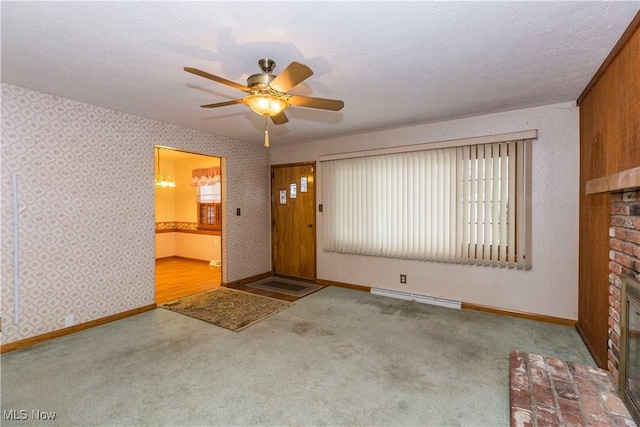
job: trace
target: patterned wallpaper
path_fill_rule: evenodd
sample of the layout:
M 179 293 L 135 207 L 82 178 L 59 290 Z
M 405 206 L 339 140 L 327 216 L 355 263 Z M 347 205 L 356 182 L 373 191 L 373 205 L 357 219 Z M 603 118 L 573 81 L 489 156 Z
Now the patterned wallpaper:
M 269 153 L 267 149 L 238 141 L 2 83 L 1 112 L 2 139 L 1 158 L 2 338 L 4 344 L 63 328 L 65 316 L 73 314 L 75 325 L 154 303 L 154 145 L 168 146 L 191 152 L 222 157 L 224 187 L 223 281 L 230 282 L 270 271 L 270 222 Z M 19 216 L 20 323 L 13 324 L 14 307 L 12 176 L 17 173 L 19 205 L 25 209 Z M 235 216 L 236 208 L 242 208 L 242 216 Z

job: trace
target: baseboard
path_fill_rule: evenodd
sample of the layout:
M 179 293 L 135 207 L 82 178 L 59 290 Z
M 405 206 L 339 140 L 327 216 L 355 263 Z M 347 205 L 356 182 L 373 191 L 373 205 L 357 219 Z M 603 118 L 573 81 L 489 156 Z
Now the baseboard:
M 105 324 L 143 313 L 157 308 L 156 304 L 152 304 L 142 307 L 83 323 L 25 339 L 6 344 L 0 346 L 0 353 L 4 353 L 24 348 L 78 332 L 97 326 Z
M 366 292 L 370 292 L 371 287 L 365 286 L 346 283 L 338 282 L 322 279 L 316 279 L 314 283 L 325 286 L 332 286 L 345 288 L 357 290 Z
M 155 258 L 156 261 L 161 260 L 177 259 L 180 260 L 192 261 L 206 263 L 210 263 L 210 260 L 204 260 L 186 257 L 174 255 L 170 255 L 170 256 Z
M 572 327 L 576 326 L 576 320 L 569 319 L 550 316 L 531 313 L 517 311 L 498 308 L 463 302 L 462 305 L 462 309 L 467 309 L 497 314 L 526 319 Z
M 487 312 L 502 315 L 521 318 L 555 324 L 566 326 L 575 327 L 577 323 L 575 320 L 550 316 L 504 309 L 497 308 L 475 304 L 462 302 L 461 304 L 461 308 Z M 338 282 L 322 279 L 316 279 L 315 283 L 326 286 L 334 286 L 358 290 L 368 292 L 372 291 L 370 287 L 359 285 Z
M 226 283 L 222 282 L 220 286 L 232 288 L 238 286 L 248 284 L 273 276 L 273 274 L 271 271 L 263 273 L 257 275 L 245 278 L 231 282 Z

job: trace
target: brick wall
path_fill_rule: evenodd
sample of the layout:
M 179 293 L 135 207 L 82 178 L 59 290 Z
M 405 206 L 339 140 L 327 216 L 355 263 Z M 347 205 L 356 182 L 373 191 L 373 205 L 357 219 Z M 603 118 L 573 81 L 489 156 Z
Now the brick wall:
M 608 367 L 616 382 L 619 382 L 619 363 L 620 355 L 619 351 L 621 308 L 621 283 L 620 274 L 626 274 L 640 281 L 640 190 L 621 193 L 614 193 L 610 195 L 611 199 L 610 211 L 611 215 L 611 227 L 609 233 L 609 260 L 609 316 Z

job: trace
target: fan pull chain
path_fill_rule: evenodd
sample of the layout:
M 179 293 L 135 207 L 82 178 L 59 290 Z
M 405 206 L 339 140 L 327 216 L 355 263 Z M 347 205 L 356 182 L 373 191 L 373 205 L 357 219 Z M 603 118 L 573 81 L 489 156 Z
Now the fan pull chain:
M 264 145 L 265 147 L 269 147 L 270 146 L 269 141 L 269 135 L 267 125 L 267 116 L 264 116 L 265 120 L 265 130 L 264 135 L 265 133 Z

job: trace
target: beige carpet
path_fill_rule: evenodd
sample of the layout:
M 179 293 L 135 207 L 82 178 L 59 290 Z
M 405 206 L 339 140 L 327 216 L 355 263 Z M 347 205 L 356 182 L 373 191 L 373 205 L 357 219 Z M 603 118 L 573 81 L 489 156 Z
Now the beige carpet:
M 288 307 L 293 303 L 222 287 L 210 291 L 204 292 L 162 305 L 160 307 L 179 313 L 202 320 L 233 331 L 239 331 Z

